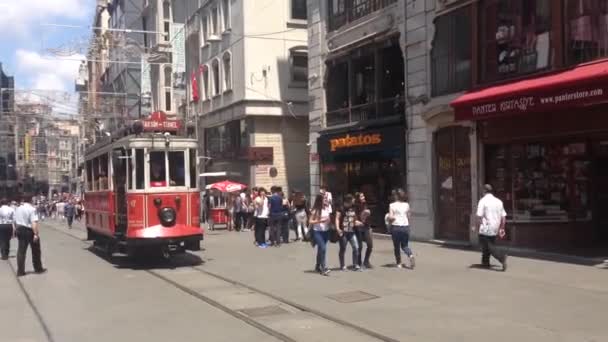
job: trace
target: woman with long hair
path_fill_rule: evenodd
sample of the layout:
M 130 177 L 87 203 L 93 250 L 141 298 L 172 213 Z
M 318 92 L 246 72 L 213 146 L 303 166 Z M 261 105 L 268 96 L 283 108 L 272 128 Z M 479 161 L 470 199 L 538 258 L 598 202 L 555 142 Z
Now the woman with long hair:
M 329 234 L 330 212 L 324 205 L 324 196 L 320 194 L 315 197 L 314 204 L 311 213 L 310 223 L 312 226 L 312 238 L 317 248 L 317 252 L 315 269 L 319 274 L 327 276 L 330 271 L 326 266 L 326 256 L 327 244 L 329 240 Z
M 391 233 L 393 242 L 396 265 L 399 269 L 405 267 L 401 262 L 401 249 L 408 256 L 410 263 L 410 267 L 412 270 L 415 266 L 415 258 L 409 246 L 410 230 L 410 219 L 411 215 L 410 206 L 407 200 L 407 195 L 405 191 L 399 188 L 396 193 L 397 195 L 394 202 L 390 204 L 389 211 L 389 220 L 391 223 Z
M 357 237 L 355 231 L 357 226 L 362 224 L 357 219 L 357 213 L 354 204 L 354 196 L 351 194 L 346 194 L 344 198 L 342 205 L 337 207 L 335 215 L 335 225 L 339 238 L 339 254 L 340 268 L 344 271 L 347 269 L 345 263 L 345 254 L 347 246 L 350 243 L 352 251 L 352 260 L 353 262 L 352 269 L 356 271 L 361 269 L 358 263 L 359 255 L 359 249 Z
M 357 239 L 359 243 L 358 264 L 368 269 L 374 268 L 370 262 L 371 255 L 373 248 L 373 236 L 369 220 L 371 212 L 368 208 L 365 195 L 361 192 L 355 194 L 357 217 L 361 224 L 357 226 L 356 230 L 357 234 Z M 363 249 L 363 243 L 366 244 L 365 256 L 362 261 Z

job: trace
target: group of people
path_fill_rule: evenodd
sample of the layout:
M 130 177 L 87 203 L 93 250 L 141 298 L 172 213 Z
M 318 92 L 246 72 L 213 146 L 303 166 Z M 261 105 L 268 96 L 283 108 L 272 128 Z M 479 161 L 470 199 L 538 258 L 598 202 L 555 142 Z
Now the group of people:
M 65 196 L 62 198 L 56 198 L 48 201 L 45 197 L 41 197 L 35 200 L 35 207 L 40 220 L 42 221 L 48 217 L 55 219 L 63 219 L 67 220 L 70 229 L 74 220 L 81 221 L 84 214 L 84 206 L 83 201 L 74 196 Z
M 233 196 L 229 202 L 229 230 L 254 230 L 254 244 L 260 248 L 279 247 L 283 243 L 288 243 L 290 231 L 295 230 L 295 241 L 308 241 L 317 249 L 315 269 L 319 274 L 326 275 L 330 272 L 326 260 L 328 243 L 335 243 L 339 246 L 338 255 L 341 270 L 353 270 L 372 269 L 371 258 L 373 247 L 373 233 L 370 220 L 371 211 L 367 204 L 364 193 L 346 194 L 335 202 L 331 193 L 322 186 L 310 209 L 303 192 L 293 191 L 289 197 L 285 196 L 281 187 L 273 186 L 268 194 L 264 188 L 252 188 L 250 193 L 244 192 Z M 494 256 L 503 266 L 504 271 L 507 267 L 507 256 L 496 247 L 496 239 L 505 236 L 506 214 L 502 202 L 492 194 L 493 190 L 490 185 L 484 185 L 484 194 L 480 200 L 476 213 L 478 218 L 472 228 L 478 233 L 482 252 L 482 267 L 490 267 L 490 256 Z M 411 230 L 411 210 L 406 192 L 402 189 L 394 189 L 392 193 L 388 211 L 385 215 L 385 224 L 391 236 L 396 267 L 415 269 L 416 259 L 409 245 Z M 352 266 L 346 267 L 345 255 L 349 245 L 352 253 Z M 407 258 L 408 264 L 402 262 L 403 253 Z
M 24 197 L 19 204 L 16 201 L 10 202 L 5 199 L 0 200 L 0 252 L 2 260 L 7 260 L 9 256 L 10 246 L 11 239 L 15 237 L 18 239 L 17 262 L 17 276 L 25 276 L 25 264 L 26 254 L 28 247 L 31 249 L 33 266 L 35 273 L 43 273 L 47 270 L 42 266 L 39 221 L 37 208 L 32 205 L 31 198 Z

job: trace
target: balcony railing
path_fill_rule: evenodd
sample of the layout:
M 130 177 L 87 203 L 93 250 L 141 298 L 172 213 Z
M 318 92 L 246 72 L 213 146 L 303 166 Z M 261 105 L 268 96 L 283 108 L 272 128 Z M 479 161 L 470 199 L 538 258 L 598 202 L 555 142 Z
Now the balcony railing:
M 377 120 L 390 117 L 405 115 L 405 104 L 402 98 L 396 98 L 382 99 L 377 102 L 367 104 L 359 105 L 332 111 L 326 113 L 326 126 L 329 127 L 339 125 L 373 120 Z
M 355 21 L 383 8 L 384 8 L 397 2 L 397 0 L 363 0 L 359 1 L 345 0 L 330 0 L 330 9 L 332 6 L 340 9 L 329 16 L 329 30 L 332 31 L 337 29 L 353 21 Z

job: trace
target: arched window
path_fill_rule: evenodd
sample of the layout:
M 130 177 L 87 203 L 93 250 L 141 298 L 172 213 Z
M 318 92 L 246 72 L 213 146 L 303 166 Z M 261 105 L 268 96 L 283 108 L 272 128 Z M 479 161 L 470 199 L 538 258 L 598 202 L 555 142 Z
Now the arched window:
M 231 57 L 231 53 L 229 52 L 225 52 L 222 59 L 223 67 L 223 81 L 224 91 L 226 91 L 232 89 L 232 71 L 231 64 L 232 62 Z
M 170 112 L 172 111 L 172 85 L 173 81 L 172 72 L 172 67 L 170 66 L 165 66 L 164 71 L 164 90 L 163 88 L 164 97 L 165 111 Z
M 220 82 L 220 64 L 218 59 L 215 59 L 212 63 L 212 71 L 213 85 L 212 89 L 213 93 L 212 92 L 213 96 L 219 95 L 221 91 Z
M 171 3 L 168 1 L 163 1 L 163 32 L 164 34 L 163 39 L 166 43 L 167 42 L 171 41 L 171 19 L 172 15 L 171 10 Z
M 203 68 L 202 76 L 203 80 L 203 87 L 202 92 L 203 96 L 203 100 L 208 100 L 210 97 L 210 93 L 211 95 L 210 89 L 209 74 L 210 70 L 208 65 L 204 65 Z

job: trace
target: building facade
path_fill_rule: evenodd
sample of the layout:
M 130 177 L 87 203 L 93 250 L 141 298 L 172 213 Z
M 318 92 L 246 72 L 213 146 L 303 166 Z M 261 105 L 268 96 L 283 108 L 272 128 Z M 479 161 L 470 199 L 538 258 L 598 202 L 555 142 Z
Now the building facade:
M 238 0 L 214 0 L 201 2 L 188 8 L 186 51 L 186 68 L 189 111 L 195 114 L 198 122 L 197 129 L 204 163 L 201 171 L 225 173 L 219 178 L 202 178 L 207 184 L 221 178 L 227 178 L 254 186 L 269 187 L 273 185 L 283 186 L 284 192 L 293 189 L 307 192 L 309 187 L 308 148 L 308 97 L 307 44 L 307 9 L 305 1 L 272 0 L 263 2 Z M 264 15 L 266 9 L 272 9 L 273 15 Z
M 16 191 L 17 187 L 16 157 L 15 153 L 16 141 L 14 133 L 15 121 L 14 94 L 14 77 L 6 74 L 2 67 L 2 63 L 0 63 L 0 197 L 8 197 Z
M 339 0 L 323 1 L 308 1 L 309 23 L 309 89 L 310 108 L 309 123 L 311 193 L 318 193 L 320 185 L 327 187 L 337 199 L 348 193 L 364 192 L 372 212 L 372 225 L 376 231 L 384 231 L 384 216 L 388 208 L 391 189 L 404 188 L 407 183 L 406 166 L 406 140 L 407 127 L 405 118 L 406 88 L 404 66 L 404 58 L 407 40 L 404 1 L 388 0 L 347 1 Z M 419 197 L 412 196 L 412 206 L 417 214 L 424 211 Z
M 470 233 L 474 209 L 483 183 L 490 183 L 504 203 L 508 214 L 507 238 L 503 243 L 514 246 L 550 249 L 571 250 L 582 247 L 604 246 L 608 240 L 608 225 L 604 208 L 606 204 L 606 128 L 605 113 L 608 31 L 606 20 L 608 5 L 604 0 L 522 1 L 489 0 L 477 1 L 407 1 L 406 11 L 408 32 L 406 74 L 409 97 L 428 97 L 407 107 L 407 121 L 412 124 L 408 136 L 408 188 L 413 198 L 422 199 L 428 204 L 425 212 L 415 218 L 428 224 L 428 237 L 475 242 L 476 237 Z

